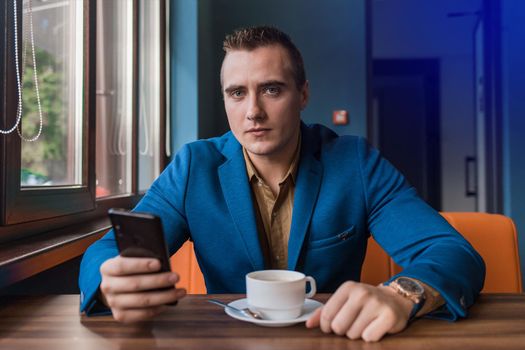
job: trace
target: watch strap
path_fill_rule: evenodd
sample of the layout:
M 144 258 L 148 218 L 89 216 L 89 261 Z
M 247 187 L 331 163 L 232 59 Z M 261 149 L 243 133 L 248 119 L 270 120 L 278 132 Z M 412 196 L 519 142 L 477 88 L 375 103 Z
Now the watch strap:
M 408 322 L 412 321 L 423 307 L 425 303 L 426 299 L 424 298 L 422 298 L 419 302 L 415 302 L 409 316 Z

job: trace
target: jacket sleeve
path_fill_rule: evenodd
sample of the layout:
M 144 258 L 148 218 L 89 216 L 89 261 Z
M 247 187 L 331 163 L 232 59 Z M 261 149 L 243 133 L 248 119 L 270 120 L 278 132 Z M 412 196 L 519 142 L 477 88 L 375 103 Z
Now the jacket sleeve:
M 381 157 L 378 151 L 368 146 L 363 139 L 359 139 L 358 155 L 360 159 L 362 182 L 364 187 L 368 216 L 368 227 L 378 244 L 404 269 L 400 274 L 391 278 L 391 281 L 401 275 L 417 279 L 429 285 L 439 292 L 446 302 L 445 306 L 428 315 L 455 321 L 458 317 L 466 317 L 468 307 L 473 304 L 483 286 L 485 275 L 485 266 L 481 257 L 465 239 L 440 215 L 420 198 L 413 187 L 409 185 L 403 176 L 388 161 Z
M 189 232 L 184 207 L 187 184 L 189 177 L 191 158 L 190 146 L 186 145 L 178 153 L 175 158 L 161 175 L 155 181 L 145 195 L 132 211 L 136 211 L 152 213 L 160 217 L 162 222 L 165 238 L 171 255 L 175 253 L 189 237 Z M 79 279 L 80 295 L 80 311 L 88 315 L 107 314 L 111 311 L 96 298 L 101 280 L 100 267 L 105 261 L 118 255 L 118 251 L 113 231 L 111 229 L 105 236 L 91 245 L 86 251 L 81 262 Z M 144 231 L 144 235 L 149 234 Z

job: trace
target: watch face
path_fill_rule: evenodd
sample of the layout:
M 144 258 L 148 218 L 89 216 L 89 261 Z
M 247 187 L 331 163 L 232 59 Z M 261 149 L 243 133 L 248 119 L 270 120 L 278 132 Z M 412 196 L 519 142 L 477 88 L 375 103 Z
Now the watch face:
M 412 295 L 420 295 L 424 294 L 424 290 L 422 286 L 418 283 L 408 278 L 403 277 L 399 277 L 396 281 L 401 288 L 406 292 Z

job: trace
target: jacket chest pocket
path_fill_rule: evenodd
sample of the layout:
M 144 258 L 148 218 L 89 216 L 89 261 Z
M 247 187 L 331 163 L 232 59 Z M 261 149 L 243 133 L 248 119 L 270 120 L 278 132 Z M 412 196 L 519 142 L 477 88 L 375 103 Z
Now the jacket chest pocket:
M 341 244 L 350 239 L 356 234 L 356 230 L 354 225 L 353 225 L 342 232 L 332 236 L 318 240 L 311 241 L 307 244 L 309 249 L 316 249 L 329 247 Z

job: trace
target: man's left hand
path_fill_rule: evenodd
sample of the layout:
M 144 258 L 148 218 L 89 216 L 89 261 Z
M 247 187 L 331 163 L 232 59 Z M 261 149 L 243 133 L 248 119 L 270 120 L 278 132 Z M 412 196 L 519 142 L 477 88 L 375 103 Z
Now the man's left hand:
M 320 327 L 323 332 L 328 333 L 333 332 L 339 335 L 345 335 L 352 340 L 361 339 L 367 342 L 379 341 L 385 334 L 398 333 L 406 327 L 413 306 L 413 302 L 397 293 L 389 287 L 381 285 L 376 287 L 367 284 L 349 281 L 341 285 L 324 306 L 316 310 L 306 323 L 307 328 Z

